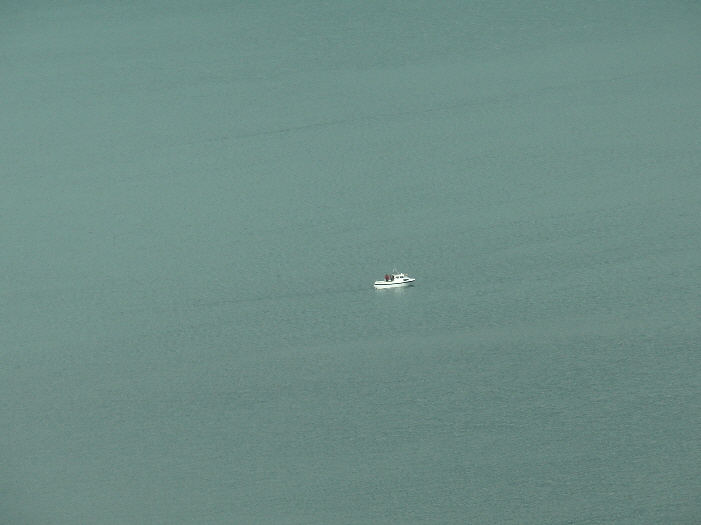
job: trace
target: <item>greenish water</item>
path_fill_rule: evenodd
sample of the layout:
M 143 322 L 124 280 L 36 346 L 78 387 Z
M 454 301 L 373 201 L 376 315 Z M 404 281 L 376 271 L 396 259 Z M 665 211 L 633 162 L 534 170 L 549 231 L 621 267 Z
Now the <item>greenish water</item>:
M 148 2 L 140 4 L 37 3 L 0 9 L 3 116 L 0 120 L 1 316 L 0 522 L 11 524 L 205 524 L 256 523 L 695 524 L 701 520 L 700 236 L 701 10 L 694 3 L 509 3 L 226 3 Z M 418 279 L 411 289 L 375 291 L 371 283 L 395 267 Z

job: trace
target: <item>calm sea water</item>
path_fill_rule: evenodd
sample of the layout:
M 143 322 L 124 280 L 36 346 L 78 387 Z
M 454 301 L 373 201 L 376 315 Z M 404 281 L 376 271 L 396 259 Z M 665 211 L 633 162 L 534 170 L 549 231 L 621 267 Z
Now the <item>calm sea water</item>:
M 694 2 L 387 2 L 255 2 L 32 3 L 1 8 L 0 212 L 1 216 L 0 523 L 7 524 L 637 524 L 701 523 L 701 310 L 699 301 L 701 202 L 701 7 Z M 395 267 L 418 279 L 412 289 L 375 291 L 371 283 Z

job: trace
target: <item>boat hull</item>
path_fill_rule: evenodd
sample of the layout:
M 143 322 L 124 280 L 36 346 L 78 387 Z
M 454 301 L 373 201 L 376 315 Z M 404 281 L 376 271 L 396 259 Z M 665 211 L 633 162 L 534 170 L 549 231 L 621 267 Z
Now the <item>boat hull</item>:
M 373 284 L 375 289 L 383 289 L 400 288 L 410 286 L 412 286 L 415 280 L 416 279 L 411 278 L 413 279 L 409 279 L 401 281 L 377 281 Z

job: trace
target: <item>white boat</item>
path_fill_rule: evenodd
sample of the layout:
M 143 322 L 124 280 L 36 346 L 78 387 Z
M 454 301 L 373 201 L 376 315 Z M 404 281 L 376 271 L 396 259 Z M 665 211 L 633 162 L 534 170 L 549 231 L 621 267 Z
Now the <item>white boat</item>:
M 384 279 L 382 280 L 375 281 L 374 286 L 376 289 L 393 288 L 397 288 L 401 287 L 412 286 L 415 279 L 411 278 L 407 275 L 403 273 L 398 273 L 395 268 L 391 274 L 386 274 Z

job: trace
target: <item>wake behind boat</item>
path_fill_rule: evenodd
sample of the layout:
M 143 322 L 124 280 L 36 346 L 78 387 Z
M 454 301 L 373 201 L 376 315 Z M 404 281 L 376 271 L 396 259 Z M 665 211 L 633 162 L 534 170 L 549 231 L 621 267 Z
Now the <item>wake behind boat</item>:
M 407 275 L 403 273 L 399 273 L 395 270 L 390 274 L 386 274 L 384 280 L 375 281 L 374 286 L 376 289 L 391 288 L 397 288 L 401 287 L 412 286 L 415 279 L 411 278 Z

